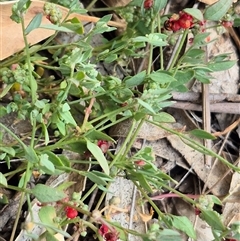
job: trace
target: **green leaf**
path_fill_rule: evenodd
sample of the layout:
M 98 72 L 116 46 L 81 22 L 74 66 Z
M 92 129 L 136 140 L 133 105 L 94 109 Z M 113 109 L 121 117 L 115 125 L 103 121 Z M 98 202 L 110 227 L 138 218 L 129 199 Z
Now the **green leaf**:
M 91 142 L 88 139 L 87 142 L 87 147 L 88 149 L 99 163 L 99 164 L 102 168 L 104 172 L 108 175 L 109 175 L 109 168 L 108 163 L 104 155 L 103 154 L 102 150 L 95 144 Z
M 225 226 L 222 222 L 220 215 L 215 211 L 209 210 L 201 210 L 201 212 L 200 217 L 208 223 L 211 228 L 216 230 L 218 231 L 222 231 L 222 232 L 226 231 L 227 228 Z
M 204 17 L 206 20 L 219 21 L 227 12 L 231 6 L 232 4 L 232 0 L 219 0 L 219 1 L 209 6 L 204 13 Z
M 8 93 L 9 93 L 10 90 L 14 84 L 15 83 L 11 84 L 9 84 L 5 87 L 4 87 L 2 91 L 1 89 L 0 98 L 1 99 Z
M 31 2 L 30 0 L 20 0 L 22 1 L 18 1 L 17 4 L 17 10 L 21 12 L 25 10 L 30 6 Z
M 26 29 L 25 30 L 25 34 L 27 35 L 33 30 L 39 27 L 41 23 L 42 19 L 42 13 L 38 13 L 38 14 L 34 16 L 34 17 L 30 22 Z
M 178 81 L 175 78 L 170 75 L 166 73 L 161 71 L 156 71 L 158 72 L 151 72 L 153 73 L 149 74 L 149 78 L 150 78 L 154 81 L 160 84 L 164 84 L 173 82 Z
M 134 43 L 135 42 L 146 42 L 152 45 L 157 46 L 165 46 L 169 44 L 165 41 L 163 40 L 166 40 L 167 37 L 168 36 L 160 33 L 150 33 L 149 35 L 143 36 L 139 36 L 135 38 L 132 39 Z
M 165 112 L 161 112 L 153 116 L 153 121 L 160 123 L 171 123 L 175 122 L 175 120 L 173 116 Z
M 90 180 L 98 185 L 106 186 L 107 184 L 107 182 L 97 175 L 91 172 L 86 172 L 82 174 L 90 179 Z
M 143 71 L 139 73 L 138 74 L 133 76 L 129 78 L 125 78 L 127 79 L 123 81 L 125 81 L 125 85 L 127 88 L 131 88 L 139 85 L 143 83 L 144 80 L 146 75 L 146 71 Z
M 48 158 L 55 167 L 60 166 L 65 166 L 60 158 L 54 153 L 50 151 L 44 151 L 44 152 L 48 157 Z
M 211 134 L 210 133 L 200 129 L 195 129 L 191 131 L 190 130 L 190 134 L 191 134 L 198 138 L 204 139 L 208 139 L 213 140 L 217 138 Z
M 139 173 L 135 173 L 136 179 L 139 183 L 141 187 L 145 190 L 147 191 L 145 192 L 152 193 L 153 191 L 151 187 L 147 181 L 144 175 L 143 175 Z
M 201 70 L 196 70 L 195 74 L 195 78 L 201 82 L 205 84 L 209 84 L 210 83 L 210 79 L 211 77 L 207 75 L 207 73 Z
M 197 46 L 203 46 L 207 44 L 208 43 L 204 40 L 211 34 L 208 32 L 204 32 L 206 33 L 200 33 L 194 36 L 193 44 Z
M 44 25 L 40 25 L 39 28 L 47 29 L 52 30 L 66 32 L 73 33 L 73 31 L 68 28 L 60 26 L 59 26 L 52 24 L 42 24 Z
M 46 154 L 41 154 L 40 157 L 40 169 L 47 174 L 51 175 L 54 174 L 55 170 L 55 168 L 52 162 L 48 159 L 48 155 Z
M 39 218 L 43 224 L 49 225 L 58 228 L 57 222 L 54 221 L 56 218 L 57 217 L 55 209 L 53 206 L 42 206 L 38 213 L 39 217 Z M 49 229 L 46 225 L 45 227 L 49 233 L 53 234 L 56 232 L 50 228 Z
M 172 215 L 170 216 L 172 219 L 172 225 L 176 228 L 184 232 L 190 237 L 194 239 L 196 239 L 196 233 L 194 229 L 193 225 L 189 219 L 187 217 L 183 216 L 178 216 Z
M 6 187 L 8 186 L 7 181 L 7 180 L 3 174 L 2 173 L 1 171 L 0 173 L 0 185 L 2 185 Z
M 138 98 L 137 99 L 138 103 L 148 110 L 149 111 L 154 114 L 156 114 L 152 107 L 146 102 Z
M 239 27 L 240 25 L 240 18 L 236 18 L 235 17 L 233 26 L 235 27 Z
M 63 121 L 67 124 L 72 124 L 73 126 L 77 126 L 77 124 L 74 119 L 70 111 L 66 111 L 62 112 L 62 111 L 59 113 L 62 120 L 65 120 Z
M 84 29 L 82 24 L 78 19 L 74 17 L 75 18 L 73 18 L 69 20 L 65 23 L 61 24 L 61 26 L 66 27 L 68 29 L 69 29 L 78 34 L 82 34 L 84 33 Z M 67 22 L 72 22 L 70 23 Z
M 26 160 L 32 163 L 36 163 L 40 160 L 39 159 L 34 149 L 30 146 L 26 146 L 24 149 L 25 152 L 25 156 Z
M 9 203 L 7 196 L 5 194 L 1 194 L 0 197 L 0 204 L 4 205 Z
M 182 241 L 182 237 L 181 237 L 180 233 L 177 232 L 177 231 L 169 229 L 165 229 L 161 231 L 160 231 L 158 235 L 157 236 L 156 240 L 172 241 L 174 240 L 175 241 Z
M 31 193 L 41 202 L 45 203 L 46 202 L 53 202 L 58 201 L 66 197 L 66 194 L 62 191 L 55 188 L 53 188 L 43 184 L 37 184 L 32 190 L 31 188 Z
M 221 200 L 217 197 L 213 195 L 209 195 L 211 198 L 213 203 L 214 203 L 221 206 L 223 205 Z
M 189 70 L 185 71 L 177 71 L 177 72 L 174 77 L 177 81 L 175 81 L 170 83 L 170 86 L 175 89 L 179 87 L 177 86 L 181 86 L 187 83 L 193 79 L 195 74 L 194 70 Z
M 42 130 L 44 135 L 44 141 L 45 139 L 44 143 L 47 147 L 48 144 L 50 139 L 49 138 L 48 130 L 45 124 L 43 123 L 40 125 L 42 126 Z
M 184 56 L 187 56 L 193 58 L 199 58 L 204 56 L 205 52 L 204 50 L 200 49 L 190 49 L 189 52 L 188 50 Z
M 107 63 L 111 63 L 118 59 L 118 55 L 116 54 L 110 54 L 112 53 L 108 54 L 106 58 L 104 58 L 104 61 Z
M 234 61 L 226 61 L 211 63 L 210 63 L 206 66 L 213 71 L 222 71 L 227 70 L 234 66 L 236 63 L 236 61 L 232 60 Z
M 158 13 L 166 6 L 167 2 L 167 0 L 154 0 L 153 8 L 154 12 Z
M 91 141 L 100 140 L 104 140 L 108 141 L 115 142 L 115 140 L 106 134 L 102 132 L 95 129 L 92 129 L 86 133 L 85 136 L 86 137 L 89 139 L 93 140 Z
M 198 9 L 196 8 L 186 8 L 182 10 L 184 11 L 183 12 L 187 13 L 196 19 L 200 21 L 203 21 L 204 20 L 202 12 Z
M 6 153 L 12 156 L 15 156 L 15 150 L 11 147 L 6 147 L 2 146 L 2 148 L 0 145 L 0 151 L 4 153 Z
M 58 186 L 57 187 L 58 190 L 65 190 L 71 186 L 77 183 L 72 181 L 73 182 L 68 181 L 70 182 L 64 182 Z

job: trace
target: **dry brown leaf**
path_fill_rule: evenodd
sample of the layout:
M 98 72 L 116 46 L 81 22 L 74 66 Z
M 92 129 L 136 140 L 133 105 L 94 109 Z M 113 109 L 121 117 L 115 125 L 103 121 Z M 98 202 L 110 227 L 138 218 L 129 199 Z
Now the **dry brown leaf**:
M 239 203 L 240 197 L 240 186 L 239 182 L 240 178 L 240 173 L 236 172 L 235 172 L 232 177 L 232 179 L 229 191 L 230 195 L 226 198 L 226 202 L 223 208 L 223 214 L 222 212 L 223 220 L 223 221 L 225 225 L 229 225 L 231 223 L 238 217 L 239 217 L 240 209 L 240 201 Z M 240 163 L 239 162 L 238 167 L 240 167 Z
M 146 223 L 147 222 L 151 220 L 154 213 L 153 209 L 151 206 L 149 214 L 146 214 L 138 212 L 139 216 L 141 217 L 142 221 Z
M 14 2 L 0 2 L 0 29 L 3 34 L 0 39 L 0 60 L 4 59 L 23 49 L 25 46 L 22 33 L 21 24 L 18 24 L 10 19 L 12 12 L 12 6 Z M 28 42 L 32 45 L 37 43 L 41 41 L 54 34 L 55 31 L 39 28 L 34 30 L 27 36 Z M 27 26 L 34 16 L 39 13 L 43 13 L 43 7 L 46 1 L 39 1 L 35 0 L 31 2 L 31 5 L 27 12 L 25 16 L 25 25 Z M 88 22 L 98 22 L 99 18 L 86 15 L 82 15 L 73 13 L 68 16 L 69 19 L 75 17 L 81 21 Z M 126 24 L 109 21 L 108 24 L 112 26 L 124 28 Z M 68 12 L 68 9 L 62 6 L 58 6 L 61 9 L 64 19 Z M 42 24 L 51 24 L 47 18 L 43 16 L 42 20 Z
M 228 170 L 227 166 L 226 166 L 219 161 L 218 161 L 213 170 L 210 169 L 206 167 L 204 160 L 204 156 L 198 151 L 193 149 L 183 142 L 180 137 L 179 137 L 175 135 L 166 136 L 168 140 L 175 149 L 180 152 L 188 163 L 203 182 L 207 182 L 207 186 L 211 189 L 213 194 L 217 196 L 224 196 L 228 194 L 231 175 L 227 175 L 222 181 L 221 179 L 223 176 Z M 209 178 L 208 175 L 212 175 Z M 187 134 L 185 135 L 189 137 Z

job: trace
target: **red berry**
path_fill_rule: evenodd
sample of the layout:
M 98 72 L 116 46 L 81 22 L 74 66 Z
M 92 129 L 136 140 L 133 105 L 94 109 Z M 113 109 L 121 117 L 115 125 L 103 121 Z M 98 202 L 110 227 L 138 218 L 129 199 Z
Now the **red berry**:
M 65 208 L 66 216 L 70 219 L 72 219 L 78 216 L 78 211 L 75 209 L 71 207 L 67 207 Z
M 117 241 L 118 239 L 118 233 L 114 232 L 108 232 L 110 233 L 106 233 L 104 237 L 106 241 Z
M 181 27 L 178 21 L 173 21 L 172 23 L 172 27 L 171 28 L 173 32 L 175 32 L 181 29 Z
M 179 24 L 181 28 L 186 29 L 190 28 L 191 26 L 192 28 L 192 22 L 189 20 L 180 19 L 178 20 L 178 24 Z
M 179 14 L 181 19 L 186 20 L 193 21 L 193 17 L 190 15 L 184 12 L 180 12 Z
M 153 0 L 145 0 L 144 3 L 144 8 L 146 9 L 150 9 L 153 5 Z
M 98 231 L 101 236 L 103 236 L 107 233 L 109 229 L 107 225 L 103 224 L 102 224 Z

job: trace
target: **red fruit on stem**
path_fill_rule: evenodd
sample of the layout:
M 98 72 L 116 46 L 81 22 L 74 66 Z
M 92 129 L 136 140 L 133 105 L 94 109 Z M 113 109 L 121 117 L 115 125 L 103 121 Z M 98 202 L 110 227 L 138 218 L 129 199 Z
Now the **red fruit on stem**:
M 103 224 L 102 224 L 98 231 L 101 236 L 103 236 L 107 233 L 109 229 L 107 225 Z
M 75 209 L 71 207 L 66 207 L 65 210 L 66 216 L 70 219 L 72 219 L 78 216 L 78 211 Z
M 144 3 L 144 8 L 146 9 L 150 9 L 153 5 L 153 0 L 145 0 Z
M 189 20 L 185 20 L 180 18 L 178 21 L 178 25 L 179 24 L 181 28 L 186 29 L 190 28 L 191 26 L 192 28 L 192 22 Z
M 118 239 L 118 233 L 116 232 L 108 232 L 110 233 L 106 233 L 104 237 L 106 241 L 117 241 Z
M 172 21 L 172 31 L 175 32 L 181 29 L 181 27 L 178 21 L 174 21 L 173 23 Z
M 99 146 L 97 147 L 101 147 L 100 148 L 104 154 L 105 153 L 108 151 L 109 147 L 110 146 L 108 142 L 104 140 L 99 140 L 97 144 Z

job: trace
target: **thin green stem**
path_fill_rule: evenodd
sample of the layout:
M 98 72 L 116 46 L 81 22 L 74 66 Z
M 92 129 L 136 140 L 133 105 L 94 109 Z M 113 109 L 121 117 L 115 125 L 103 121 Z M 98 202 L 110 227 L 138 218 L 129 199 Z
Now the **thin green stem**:
M 21 20 L 21 24 L 23 36 L 24 41 L 25 45 L 26 60 L 28 68 L 29 79 L 29 83 L 31 91 L 32 103 L 33 104 L 35 103 L 37 99 L 37 94 L 36 96 L 37 90 L 37 83 L 34 77 L 33 78 L 32 69 L 33 68 L 31 64 L 30 57 L 29 46 L 26 34 L 25 33 L 25 28 L 24 17 L 22 17 Z
M 176 62 L 179 57 L 179 55 L 181 51 L 184 44 L 186 38 L 189 32 L 189 30 L 187 29 L 185 29 L 181 37 L 181 40 L 178 47 L 173 59 L 168 69 L 168 71 L 171 71 L 174 66 Z
M 126 146 L 125 150 L 123 154 L 123 157 L 127 156 L 128 153 L 132 147 L 134 142 L 135 142 L 135 141 L 140 130 L 142 126 L 145 121 L 145 118 L 142 118 L 139 123 L 133 135 L 129 136 L 131 137 L 130 142 L 129 141 L 127 148 Z
M 99 130 L 97 131 L 102 131 L 116 125 L 117 124 L 122 122 L 130 118 L 128 117 L 130 116 L 125 116 L 117 120 L 113 123 L 107 124 L 109 125 L 104 125 L 103 127 L 99 128 L 101 126 L 106 122 L 110 120 L 108 119 L 104 120 L 104 123 L 102 122 L 95 126 L 95 129 Z
M 88 10 L 89 10 L 94 6 L 97 1 L 98 0 L 92 0 L 92 2 L 85 8 Z
M 26 189 L 28 181 L 29 181 L 28 178 L 29 175 L 28 174 L 30 171 L 30 169 L 32 165 L 29 161 L 28 163 L 27 166 L 25 173 L 23 188 L 24 191 L 21 192 L 21 197 L 19 203 L 18 212 L 17 212 L 15 221 L 13 227 L 10 239 L 9 241 L 13 241 L 15 237 L 15 235 L 17 228 L 19 220 L 21 215 L 22 209 L 22 207 L 25 201 L 25 195 L 29 195 L 30 194 L 26 193 L 27 189 Z
M 154 45 L 150 44 L 149 56 L 148 63 L 147 74 L 150 74 L 151 72 L 153 57 L 153 46 Z M 154 25 L 155 21 L 153 20 L 151 24 L 151 33 L 154 33 Z
M 82 202 L 84 202 L 87 197 L 90 196 L 93 191 L 97 188 L 97 184 L 94 184 L 85 194 L 81 199 Z
M 161 59 L 159 59 L 160 63 L 160 69 L 163 70 L 164 70 L 164 63 L 163 52 L 163 48 L 161 45 L 159 48 L 160 54 L 159 58 Z M 157 18 L 158 32 L 161 33 L 161 18 L 159 13 L 157 16 Z
M 115 116 L 120 113 L 127 110 L 132 108 L 134 105 L 134 103 L 131 104 L 127 105 L 129 106 L 120 107 L 122 108 L 117 108 L 117 109 L 102 115 L 88 122 L 91 124 L 92 124 L 101 120 L 102 119 L 107 117 L 108 119 L 112 116 Z
M 137 123 L 135 119 L 133 119 L 133 122 L 127 136 L 124 141 L 124 142 L 121 147 L 119 151 L 117 153 L 115 157 L 112 161 L 109 166 L 111 168 L 118 160 L 118 159 L 123 157 L 123 154 L 126 149 L 126 147 L 132 137 L 132 134 L 134 130 Z
M 97 210 L 101 207 L 100 206 L 102 203 L 107 193 L 106 192 L 102 192 L 102 193 L 96 205 L 95 209 Z M 108 183 L 106 187 L 106 189 L 110 189 L 109 188 L 111 184 L 112 183 Z

